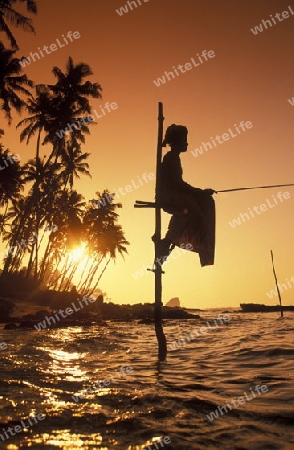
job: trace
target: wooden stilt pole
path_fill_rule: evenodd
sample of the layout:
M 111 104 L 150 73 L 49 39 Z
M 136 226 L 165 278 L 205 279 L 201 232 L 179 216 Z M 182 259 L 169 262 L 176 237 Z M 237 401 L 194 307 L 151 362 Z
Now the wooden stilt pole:
M 155 301 L 154 310 L 155 330 L 158 343 L 158 357 L 160 361 L 164 360 L 166 358 L 167 350 L 166 339 L 163 331 L 162 320 L 162 267 L 159 258 L 160 257 L 159 250 L 159 243 L 161 239 L 161 209 L 159 205 L 160 181 L 160 169 L 162 157 L 163 127 L 164 116 L 163 115 L 163 104 L 159 101 L 158 108 L 158 136 L 156 162 L 156 185 L 155 202 L 156 206 L 155 211 L 155 232 L 154 236 L 155 252 Z
M 271 256 L 273 272 L 276 284 L 278 296 L 279 298 L 280 308 L 281 318 L 283 318 L 283 310 L 281 297 L 279 288 L 276 274 L 274 265 L 273 252 L 271 249 Z
M 158 104 L 158 138 L 157 143 L 156 166 L 156 179 L 155 202 L 136 200 L 134 207 L 137 208 L 155 208 L 155 233 L 152 239 L 155 246 L 155 255 L 154 270 L 152 270 L 155 274 L 155 294 L 154 313 L 155 331 L 158 343 L 158 357 L 159 361 L 165 360 L 167 352 L 166 338 L 163 331 L 162 320 L 162 272 L 160 257 L 161 223 L 161 208 L 159 200 L 160 186 L 160 171 L 162 156 L 163 128 L 163 123 L 164 119 L 163 114 L 163 105 L 160 101 Z

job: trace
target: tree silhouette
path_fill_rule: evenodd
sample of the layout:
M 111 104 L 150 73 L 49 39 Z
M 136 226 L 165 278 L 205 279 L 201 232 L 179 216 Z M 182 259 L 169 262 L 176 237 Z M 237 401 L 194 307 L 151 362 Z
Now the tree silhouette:
M 6 35 L 12 47 L 17 50 L 19 49 L 16 40 L 11 31 L 8 25 L 12 25 L 17 27 L 23 29 L 24 31 L 35 32 L 31 19 L 24 16 L 12 8 L 16 2 L 22 3 L 26 3 L 26 8 L 28 12 L 35 14 L 37 13 L 37 3 L 33 0 L 0 0 L 0 31 L 3 31 Z
M 8 208 L 9 202 L 17 200 L 23 187 L 22 170 L 20 166 L 19 162 L 11 158 L 11 154 L 8 149 L 4 150 L 4 146 L 0 142 L 0 207 L 6 207 L 4 215 L 5 216 Z M 6 161 L 6 164 L 3 162 Z
M 64 184 L 64 189 L 66 189 L 68 182 L 72 191 L 75 177 L 80 179 L 80 174 L 86 175 L 91 177 L 89 170 L 89 164 L 84 161 L 90 156 L 90 153 L 82 153 L 81 146 L 74 138 L 66 142 L 65 149 L 64 153 L 62 154 L 61 161 L 62 170 L 60 175 Z
M 24 94 L 27 96 L 31 96 L 31 92 L 27 90 L 25 86 L 33 87 L 33 82 L 28 79 L 26 75 L 20 75 L 22 71 L 22 67 L 19 63 L 19 59 L 13 57 L 15 50 L 9 50 L 5 48 L 1 41 L 0 44 L 0 98 L 2 101 L 1 110 L 4 111 L 6 119 L 10 125 L 12 119 L 11 112 L 13 107 L 19 114 L 23 108 L 24 109 L 26 105 L 26 101 L 21 98 L 18 94 Z

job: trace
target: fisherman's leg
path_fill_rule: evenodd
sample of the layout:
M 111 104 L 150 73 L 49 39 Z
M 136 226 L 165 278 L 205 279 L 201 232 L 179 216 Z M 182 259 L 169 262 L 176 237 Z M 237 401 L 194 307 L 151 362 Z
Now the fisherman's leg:
M 172 216 L 168 228 L 167 232 L 164 238 L 160 240 L 157 244 L 159 248 L 158 250 L 159 256 L 158 258 L 164 259 L 164 258 L 168 257 L 171 252 L 175 246 L 173 242 L 175 237 L 172 231 L 175 227 L 175 218 L 174 213 L 180 212 L 183 208 L 183 197 L 176 192 L 171 191 L 166 195 L 161 195 L 161 203 L 163 206 L 163 210 L 173 215 Z M 155 243 L 154 237 L 153 235 L 152 239 Z
M 186 195 L 182 197 L 181 208 L 178 213 L 175 213 L 172 217 L 170 221 L 167 234 L 165 238 L 179 246 L 183 244 L 187 245 L 188 243 L 192 245 L 195 252 L 206 248 L 207 234 L 205 223 L 205 218 L 202 210 L 198 203 L 197 198 L 193 195 Z

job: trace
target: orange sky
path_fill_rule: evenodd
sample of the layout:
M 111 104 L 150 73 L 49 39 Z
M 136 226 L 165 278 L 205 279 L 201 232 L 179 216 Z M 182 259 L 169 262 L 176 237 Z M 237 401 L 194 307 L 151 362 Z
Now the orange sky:
M 63 69 L 70 54 L 76 63 L 83 62 L 90 64 L 94 74 L 90 81 L 101 83 L 104 99 L 91 101 L 94 110 L 100 111 L 105 102 L 117 102 L 118 109 L 97 120 L 98 124 L 91 126 L 92 134 L 87 139 L 83 150 L 91 152 L 90 163 L 92 180 L 85 178 L 75 187 L 89 200 L 97 190 L 123 188 L 146 173 L 155 173 L 158 100 L 164 103 L 165 127 L 172 123 L 185 124 L 189 130 L 189 151 L 182 155 L 184 179 L 195 186 L 219 190 L 234 187 L 268 185 L 294 182 L 293 167 L 293 133 L 294 107 L 287 101 L 294 96 L 294 68 L 291 44 L 294 40 L 294 14 L 255 36 L 250 30 L 272 15 L 286 11 L 294 2 L 282 0 L 233 1 L 201 0 L 151 0 L 121 16 L 115 10 L 126 4 L 125 0 L 96 1 L 88 0 L 81 2 L 51 0 L 38 2 L 39 12 L 33 19 L 37 35 L 13 30 L 20 46 L 19 57 L 54 43 L 69 31 L 79 31 L 81 38 L 35 62 L 24 70 L 35 83 L 53 83 L 52 67 L 56 65 Z M 215 266 L 201 268 L 197 254 L 187 252 L 166 263 L 163 279 L 163 302 L 177 296 L 185 307 L 199 307 L 238 306 L 240 302 L 278 303 L 276 299 L 270 300 L 265 293 L 275 287 L 271 269 L 270 248 L 274 251 L 277 273 L 280 284 L 293 276 L 293 220 L 294 187 L 281 189 L 246 191 L 215 195 L 217 216 Z M 132 274 L 152 262 L 154 249 L 150 238 L 154 231 L 154 210 L 133 209 L 135 199 L 154 200 L 154 180 L 120 198 L 123 204 L 120 221 L 131 245 L 125 261 L 119 258 L 107 271 L 100 286 L 115 303 L 153 302 L 154 278 L 151 272 L 135 280 Z M 153 82 L 167 71 L 196 59 L 203 50 L 213 50 L 216 56 L 157 88 Z M 252 128 L 196 157 L 190 152 L 217 135 L 222 135 L 242 121 L 252 121 Z M 5 132 L 4 145 L 20 155 L 23 162 L 34 155 L 35 141 L 28 146 L 19 143 L 19 131 L 14 129 L 19 119 L 15 114 L 12 126 Z M 233 228 L 227 223 L 252 208 L 273 200 L 279 192 L 290 192 L 290 198 Z M 293 303 L 294 288 L 282 293 L 284 305 Z M 163 213 L 163 235 L 171 217 Z M 43 147 L 44 155 L 50 151 Z M 1 127 L 5 126 L 2 115 Z

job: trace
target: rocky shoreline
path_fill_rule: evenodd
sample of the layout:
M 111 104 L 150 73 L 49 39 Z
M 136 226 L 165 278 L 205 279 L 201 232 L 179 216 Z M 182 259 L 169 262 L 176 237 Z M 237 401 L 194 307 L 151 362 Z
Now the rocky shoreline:
M 53 293 L 49 296 L 48 295 L 42 296 L 38 299 L 38 303 L 4 298 L 0 298 L 1 309 L 0 316 L 0 323 L 5 324 L 4 328 L 9 330 L 18 329 L 35 329 L 58 328 L 78 326 L 106 325 L 106 320 L 128 322 L 136 320 L 141 324 L 152 324 L 154 315 L 154 307 L 151 303 L 128 305 L 120 305 L 112 303 L 104 303 L 101 295 L 97 299 L 84 297 L 79 299 L 76 294 L 66 293 Z M 162 306 L 162 315 L 163 319 L 200 319 L 199 315 L 190 314 L 181 307 L 176 307 Z

